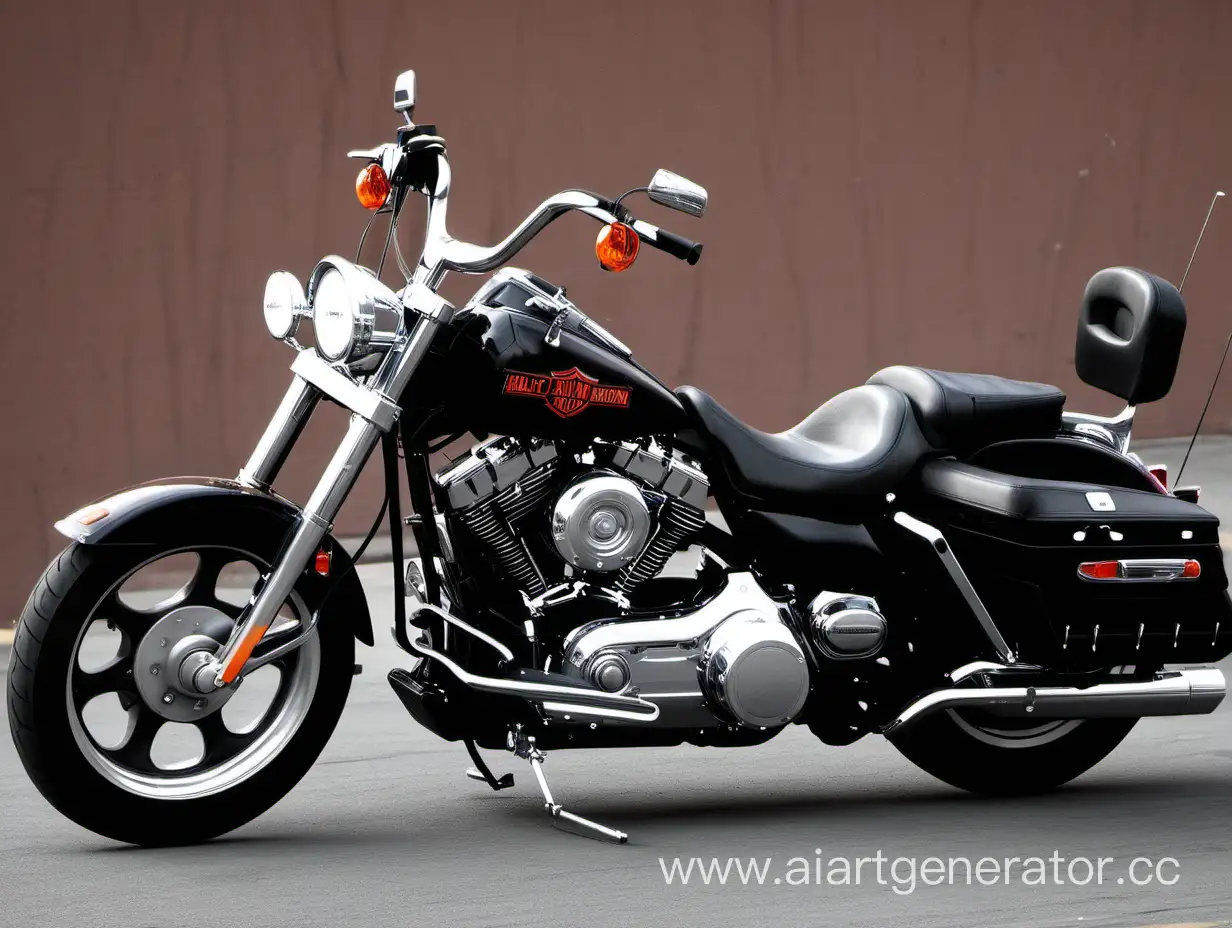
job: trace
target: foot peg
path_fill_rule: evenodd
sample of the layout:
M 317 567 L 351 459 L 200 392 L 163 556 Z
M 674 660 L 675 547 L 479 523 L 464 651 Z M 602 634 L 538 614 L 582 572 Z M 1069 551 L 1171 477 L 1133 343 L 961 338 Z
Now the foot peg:
M 629 835 L 618 830 L 612 829 L 568 811 L 560 804 L 555 802 L 542 769 L 543 753 L 536 747 L 534 738 L 525 736 L 519 731 L 510 731 L 510 749 L 515 755 L 529 761 L 544 798 L 545 808 L 552 816 L 554 825 L 575 834 L 623 844 L 627 842 Z
M 466 770 L 466 777 L 485 783 L 495 791 L 513 787 L 515 784 L 513 775 L 507 773 L 498 778 L 494 775 L 480 754 L 474 741 L 468 739 L 463 742 L 475 766 Z

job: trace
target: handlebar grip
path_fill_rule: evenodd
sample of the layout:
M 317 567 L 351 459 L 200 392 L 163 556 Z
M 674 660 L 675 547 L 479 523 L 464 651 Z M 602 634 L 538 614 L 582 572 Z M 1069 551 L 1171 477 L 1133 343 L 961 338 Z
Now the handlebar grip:
M 659 249 L 672 256 L 685 261 L 690 265 L 695 265 L 699 260 L 703 249 L 703 245 L 641 221 L 634 223 L 634 227 L 645 243 Z

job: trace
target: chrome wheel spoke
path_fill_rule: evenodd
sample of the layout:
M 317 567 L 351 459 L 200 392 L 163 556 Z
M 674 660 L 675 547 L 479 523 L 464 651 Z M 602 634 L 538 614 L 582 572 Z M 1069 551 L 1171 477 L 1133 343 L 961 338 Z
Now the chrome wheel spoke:
M 165 721 L 139 701 L 129 711 L 129 722 L 127 734 L 123 742 L 119 747 L 103 751 L 106 755 L 132 769 L 149 772 L 157 772 L 157 768 L 151 757 L 151 749 L 155 737 Z
M 226 760 L 238 753 L 253 739 L 254 733 L 238 734 L 227 728 L 220 712 L 213 713 L 195 722 L 202 736 L 204 743 L 204 754 L 198 766 L 210 767 Z
M 115 692 L 123 696 L 135 696 L 137 691 L 133 678 L 132 663 L 128 656 L 114 658 L 110 663 L 94 671 L 86 671 L 77 666 L 73 668 L 72 690 L 78 706 L 83 707 L 93 699 L 106 693 Z

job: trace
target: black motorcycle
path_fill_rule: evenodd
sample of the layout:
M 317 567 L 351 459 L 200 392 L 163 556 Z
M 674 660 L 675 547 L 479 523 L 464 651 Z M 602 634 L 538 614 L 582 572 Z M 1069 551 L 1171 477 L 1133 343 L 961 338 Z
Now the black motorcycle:
M 470 752 L 470 777 L 504 789 L 479 751 L 504 749 L 530 762 L 553 820 L 616 841 L 625 834 L 571 814 L 551 797 L 541 766 L 544 751 L 571 748 L 759 745 L 796 723 L 836 746 L 879 732 L 923 769 L 960 788 L 993 795 L 1046 791 L 1079 775 L 1108 755 L 1140 717 L 1211 713 L 1226 694 L 1218 669 L 1165 670 L 1165 665 L 1214 663 L 1232 652 L 1232 618 L 1215 517 L 1128 451 L 1134 405 L 1163 398 L 1172 384 L 1187 317 L 1177 287 L 1131 267 L 1106 268 L 1090 279 L 1082 303 L 1075 360 L 1080 377 L 1129 403 L 1112 419 L 1066 412 L 1060 389 L 985 375 L 891 367 L 826 402 L 793 429 L 771 435 L 743 423 L 696 386 L 670 390 L 551 282 L 505 264 L 550 222 L 570 211 L 600 221 L 595 255 L 607 270 L 628 269 L 645 245 L 694 265 L 702 246 L 632 216 L 634 195 L 697 217 L 705 211 L 706 190 L 668 171 L 615 199 L 571 189 L 545 200 L 504 241 L 487 248 L 452 239 L 445 228 L 451 176 L 445 141 L 432 126 L 413 123 L 414 72 L 395 83 L 395 108 L 406 118 L 395 141 L 360 153 L 359 200 L 390 221 L 379 265 L 392 247 L 407 284 L 396 293 L 375 272 L 336 255 L 322 259 L 304 287 L 284 270 L 268 279 L 263 312 L 271 334 L 296 349 L 292 384 L 238 479 L 180 478 L 127 489 L 72 513 L 55 526 L 72 540 L 37 583 L 21 619 L 10 664 L 8 710 L 16 746 L 34 784 L 59 811 L 97 833 L 143 846 L 201 841 L 238 827 L 276 803 L 309 769 L 337 724 L 355 671 L 354 640 L 373 644 L 370 615 L 352 557 L 330 534 L 336 514 L 372 453 L 381 452 L 388 514 L 395 576 L 394 636 L 414 667 L 389 673 L 391 687 L 419 724 Z M 281 466 L 322 398 L 350 410 L 349 428 L 310 498 L 301 508 L 272 491 Z M 130 578 L 172 557 L 195 565 L 183 588 L 159 602 L 123 595 Z M 413 268 L 398 251 L 397 220 L 412 192 L 427 200 L 426 245 Z M 246 681 L 268 666 L 276 671 L 264 712 L 237 727 L 225 711 Z M 160 762 L 155 741 L 168 724 L 200 732 L 194 760 Z M 494 273 L 459 311 L 435 292 L 448 272 Z M 127 727 L 114 739 L 96 735 L 88 719 L 96 699 L 118 703 Z M 429 456 L 469 433 L 478 443 L 433 474 Z M 221 594 L 237 566 L 251 575 L 239 602 Z M 412 525 L 419 556 L 402 556 L 403 524 Z M 404 467 L 414 514 L 404 521 L 399 502 Z M 85 659 L 96 633 L 112 643 L 101 660 Z M 313 348 L 295 340 L 309 316 Z

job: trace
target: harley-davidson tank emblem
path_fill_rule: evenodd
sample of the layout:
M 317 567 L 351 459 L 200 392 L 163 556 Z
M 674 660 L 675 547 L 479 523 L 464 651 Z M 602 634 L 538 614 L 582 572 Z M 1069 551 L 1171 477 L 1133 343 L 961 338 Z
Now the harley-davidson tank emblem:
M 565 371 L 554 371 L 549 375 L 508 371 L 503 389 L 505 394 L 541 398 L 553 412 L 564 418 L 575 416 L 591 405 L 627 408 L 630 402 L 631 388 L 622 386 L 604 385 L 575 367 Z

